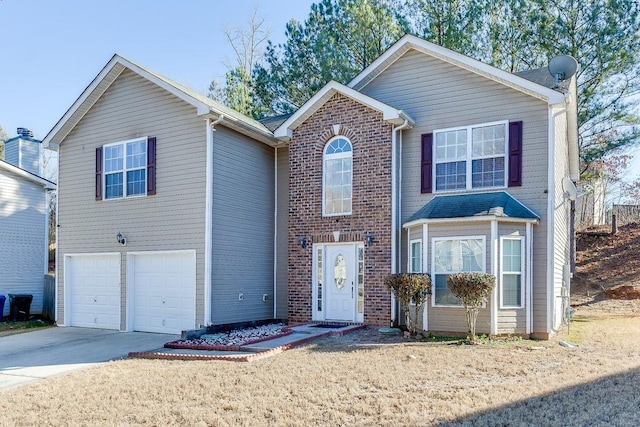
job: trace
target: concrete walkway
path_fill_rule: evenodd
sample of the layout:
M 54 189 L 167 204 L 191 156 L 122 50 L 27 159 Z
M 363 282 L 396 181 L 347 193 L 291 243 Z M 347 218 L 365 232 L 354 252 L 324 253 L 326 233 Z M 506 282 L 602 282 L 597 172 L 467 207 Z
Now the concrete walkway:
M 362 325 L 342 326 L 338 328 L 330 328 L 310 324 L 290 327 L 292 334 L 241 347 L 238 351 L 217 351 L 162 348 L 165 343 L 178 340 L 180 336 L 174 335 L 134 332 L 122 332 L 96 329 L 63 327 L 55 327 L 2 337 L 0 337 L 0 392 L 47 378 L 96 365 L 107 361 L 129 357 L 157 359 L 251 361 L 275 355 L 295 346 L 303 344 L 326 335 L 342 335 L 363 327 Z
M 148 351 L 161 348 L 167 342 L 179 339 L 179 335 L 174 335 L 132 332 L 122 332 L 96 329 L 52 327 L 45 329 L 2 337 L 0 337 L 0 392 L 15 387 L 53 376 L 88 367 L 102 362 L 127 357 L 128 352 L 139 351 Z
M 320 337 L 330 335 L 343 335 L 363 327 L 363 325 L 347 325 L 336 328 L 329 328 L 313 324 L 291 326 L 292 333 L 288 335 L 266 340 L 258 343 L 242 346 L 239 350 L 231 351 L 209 350 L 177 349 L 165 348 L 151 351 L 130 353 L 128 357 L 154 359 L 183 360 L 224 360 L 242 362 L 249 362 L 278 354 L 290 348 L 307 343 Z

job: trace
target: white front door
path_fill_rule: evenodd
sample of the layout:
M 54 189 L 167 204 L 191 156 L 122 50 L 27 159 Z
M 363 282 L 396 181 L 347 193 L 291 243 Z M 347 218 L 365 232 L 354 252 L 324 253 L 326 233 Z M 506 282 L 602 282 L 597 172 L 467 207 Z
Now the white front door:
M 325 275 L 326 279 L 326 307 L 325 320 L 347 321 L 351 322 L 355 321 L 356 279 L 355 245 L 327 245 L 326 250 Z

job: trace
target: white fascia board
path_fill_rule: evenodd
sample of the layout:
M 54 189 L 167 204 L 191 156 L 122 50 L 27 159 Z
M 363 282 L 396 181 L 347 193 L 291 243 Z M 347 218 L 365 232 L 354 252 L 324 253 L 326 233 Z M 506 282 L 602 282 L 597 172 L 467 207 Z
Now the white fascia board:
M 234 111 L 228 112 L 204 102 L 184 91 L 162 78 L 152 73 L 124 58 L 119 57 L 121 64 L 182 100 L 196 108 L 196 115 L 214 120 L 216 120 L 220 117 L 224 117 L 223 125 L 227 126 L 241 133 L 254 138 L 269 145 L 274 146 L 276 143 L 272 134 L 267 128 L 257 123 L 250 123 L 235 116 L 235 114 L 241 114 Z
M 410 228 L 418 225 L 429 224 L 448 224 L 476 222 L 486 222 L 495 221 L 499 223 L 521 223 L 525 224 L 527 223 L 536 224 L 540 223 L 538 219 L 515 218 L 507 217 L 501 217 L 490 215 L 492 216 L 476 216 L 470 217 L 450 218 L 424 219 L 419 219 L 403 224 L 403 228 Z
M 401 55 L 397 55 L 399 51 L 405 51 L 411 48 L 490 79 L 545 101 L 551 105 L 564 104 L 565 100 L 564 94 L 525 79 L 446 48 L 432 43 L 412 35 L 408 34 L 400 39 L 352 80 L 348 84 L 349 88 L 354 88 L 373 73 L 380 73 L 391 65 Z M 364 83 L 363 87 L 376 77 Z M 391 58 L 395 55 L 396 59 Z
M 204 117 L 216 121 L 222 118 L 219 124 L 226 127 L 234 130 L 242 134 L 264 143 L 272 147 L 278 146 L 280 141 L 274 138 L 273 134 L 266 130 L 260 129 L 248 123 L 228 114 L 224 111 L 211 108 L 209 113 L 203 116 Z
M 41 186 L 47 190 L 56 190 L 56 184 L 43 178 L 33 174 L 27 171 L 4 161 L 0 160 L 0 170 L 4 169 L 5 170 L 27 180 L 37 184 Z
M 356 90 L 335 81 L 330 81 L 311 98 L 304 104 L 290 117 L 275 130 L 274 134 L 276 138 L 290 138 L 294 129 L 323 105 L 335 94 L 339 93 L 374 110 L 381 112 L 384 120 L 392 124 L 398 125 L 402 124 L 406 121 L 413 125 L 414 121 L 405 113 L 401 110 L 396 109 L 375 99 L 361 93 Z
M 104 66 L 100 72 L 85 89 L 63 116 L 46 135 L 42 141 L 43 146 L 50 149 L 50 143 L 53 147 L 53 139 L 68 121 L 82 105 L 86 102 L 88 98 L 96 88 L 107 76 L 119 61 L 120 57 L 118 55 L 114 55 L 108 63 Z M 56 150 L 60 141 L 55 141 L 56 146 Z
M 137 65 L 120 56 L 116 55 L 118 62 L 148 80 L 196 108 L 198 117 L 210 113 L 210 106 L 200 101 L 171 85 Z
M 42 142 L 45 148 L 56 149 L 60 141 L 54 141 L 52 140 L 74 115 L 78 110 L 84 106 L 88 99 L 98 87 L 110 74 L 113 69 L 118 65 L 123 66 L 122 70 L 115 75 L 110 76 L 110 80 L 96 99 L 98 99 L 117 78 L 125 68 L 129 69 L 162 88 L 196 108 L 198 117 L 210 113 L 210 107 L 206 104 L 192 97 L 128 60 L 116 54 L 115 54 L 100 72 L 87 87 L 73 104 L 45 137 Z M 86 112 L 90 109 L 92 105 L 87 105 Z

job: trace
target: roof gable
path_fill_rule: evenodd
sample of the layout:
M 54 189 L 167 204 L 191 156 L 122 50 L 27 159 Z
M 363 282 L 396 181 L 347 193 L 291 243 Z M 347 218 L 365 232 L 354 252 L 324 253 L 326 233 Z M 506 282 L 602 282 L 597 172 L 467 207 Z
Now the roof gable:
M 400 39 L 372 63 L 348 83 L 349 87 L 359 91 L 387 69 L 408 51 L 413 49 L 422 53 L 439 59 L 529 95 L 542 100 L 552 105 L 564 103 L 565 99 L 564 94 L 514 74 L 509 73 L 438 45 L 432 43 L 412 35 L 407 34 Z
M 294 113 L 288 118 L 274 131 L 274 135 L 278 138 L 285 139 L 291 138 L 293 130 L 299 126 L 319 109 L 330 99 L 336 94 L 341 94 L 355 101 L 381 113 L 385 121 L 397 125 L 401 125 L 406 121 L 413 126 L 413 120 L 404 112 L 361 93 L 353 89 L 334 81 L 330 81 Z
M 114 55 L 42 141 L 45 148 L 55 149 L 66 137 L 124 70 L 128 69 L 166 90 L 194 107 L 198 116 L 211 116 L 217 119 L 222 117 L 221 124 L 270 145 L 275 145 L 277 142 L 268 128 L 261 123 L 221 104 L 197 92 L 118 55 Z

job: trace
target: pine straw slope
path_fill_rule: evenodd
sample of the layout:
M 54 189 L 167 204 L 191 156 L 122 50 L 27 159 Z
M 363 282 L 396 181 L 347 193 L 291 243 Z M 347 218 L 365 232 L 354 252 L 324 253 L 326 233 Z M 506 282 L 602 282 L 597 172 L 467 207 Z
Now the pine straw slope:
M 615 235 L 598 233 L 592 234 L 587 232 L 578 233 L 576 242 L 577 276 L 574 282 L 595 291 L 605 288 L 622 284 L 629 285 L 640 284 L 640 224 L 630 224 L 619 228 Z
M 262 426 L 341 425 L 422 426 L 459 421 L 471 425 L 591 425 L 595 424 L 638 425 L 640 401 L 640 319 L 624 317 L 598 318 L 592 316 L 574 323 L 571 339 L 582 343 L 578 349 L 567 349 L 554 342 L 496 342 L 483 346 L 460 346 L 443 343 L 424 343 L 379 347 L 356 347 L 357 336 L 333 337 L 249 364 L 216 361 L 194 362 L 151 360 L 123 360 L 0 393 L 0 425 L 119 425 Z

